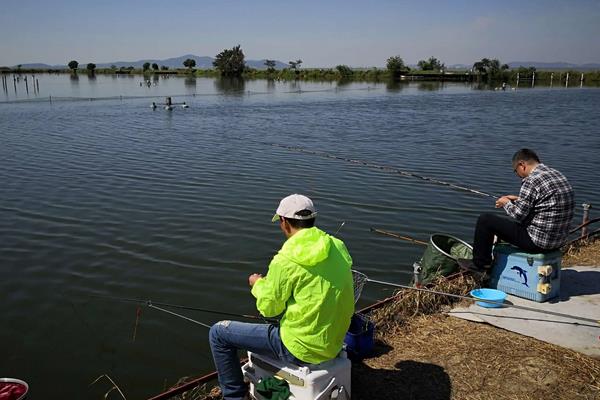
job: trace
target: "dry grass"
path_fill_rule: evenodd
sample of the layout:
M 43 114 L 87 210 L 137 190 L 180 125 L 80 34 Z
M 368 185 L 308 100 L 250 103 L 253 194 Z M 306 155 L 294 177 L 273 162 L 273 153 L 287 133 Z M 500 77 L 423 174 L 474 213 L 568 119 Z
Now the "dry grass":
M 386 332 L 394 329 L 397 325 L 402 325 L 418 315 L 428 315 L 438 313 L 450 308 L 458 300 L 451 297 L 425 292 L 409 290 L 398 290 L 395 295 L 395 299 L 384 307 L 374 311 L 369 317 L 375 324 L 379 332 Z M 465 296 L 473 289 L 481 286 L 481 280 L 470 275 L 462 274 L 449 279 L 444 277 L 439 278 L 434 284 L 433 290 L 441 292 Z
M 222 399 L 221 391 L 219 387 L 215 386 L 211 383 L 207 383 L 196 387 L 192 389 L 177 396 L 173 397 L 174 400 L 217 400 Z M 184 377 L 179 380 L 173 387 L 177 387 L 182 385 L 195 378 L 188 377 Z
M 563 266 L 600 266 L 600 240 L 595 240 L 595 241 L 577 246 L 573 246 L 565 251 L 562 262 Z

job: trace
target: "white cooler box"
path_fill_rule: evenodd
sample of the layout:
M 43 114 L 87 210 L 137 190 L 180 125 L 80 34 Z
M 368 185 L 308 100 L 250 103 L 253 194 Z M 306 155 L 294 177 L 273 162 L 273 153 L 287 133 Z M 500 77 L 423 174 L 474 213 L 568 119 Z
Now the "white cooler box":
M 250 382 L 250 393 L 256 400 L 265 400 L 262 396 L 256 392 L 255 386 L 261 379 L 274 376 L 284 379 L 288 382 L 291 394 L 289 399 L 304 400 L 321 400 L 330 399 L 349 400 L 351 396 L 351 362 L 347 357 L 345 352 L 341 352 L 337 358 L 320 364 L 300 366 L 253 353 L 248 352 L 248 362 L 241 367 L 244 375 Z

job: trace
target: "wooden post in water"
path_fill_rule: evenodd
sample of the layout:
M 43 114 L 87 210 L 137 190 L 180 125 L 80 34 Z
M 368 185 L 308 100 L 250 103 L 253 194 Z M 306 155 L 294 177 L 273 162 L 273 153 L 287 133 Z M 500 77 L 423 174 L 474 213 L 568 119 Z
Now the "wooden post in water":
M 520 73 L 518 71 L 517 76 L 516 86 L 518 89 L 520 77 Z
M 569 75 L 568 71 L 566 75 L 566 80 L 565 87 L 568 87 Z
M 534 87 L 535 81 L 535 72 L 533 72 L 532 75 L 532 88 Z
M 24 77 L 24 78 L 26 89 L 27 94 L 29 94 L 28 89 L 28 83 L 27 76 Z
M 39 81 L 40 80 L 36 79 L 37 92 L 39 93 Z
M 581 73 L 580 84 L 580 88 L 582 88 L 584 79 L 584 75 L 585 74 Z
M 553 85 L 553 80 L 554 74 L 552 71 L 551 76 L 550 87 L 554 86 Z

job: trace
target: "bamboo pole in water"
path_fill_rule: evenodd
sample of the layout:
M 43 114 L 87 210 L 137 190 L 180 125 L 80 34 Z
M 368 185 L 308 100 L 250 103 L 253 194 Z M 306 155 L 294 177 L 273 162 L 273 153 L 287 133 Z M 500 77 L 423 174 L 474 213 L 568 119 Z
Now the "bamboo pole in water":
M 384 235 L 411 242 L 416 244 L 428 246 L 428 243 L 423 241 L 406 236 L 399 235 L 395 233 L 371 227 L 370 231 L 378 233 Z

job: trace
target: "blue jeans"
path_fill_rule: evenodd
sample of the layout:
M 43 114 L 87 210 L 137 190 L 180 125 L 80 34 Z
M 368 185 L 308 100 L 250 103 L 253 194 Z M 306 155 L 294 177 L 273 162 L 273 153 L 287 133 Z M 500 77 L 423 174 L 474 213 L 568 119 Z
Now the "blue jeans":
M 219 383 L 225 400 L 240 400 L 244 398 L 248 389 L 244 382 L 237 350 L 244 349 L 268 357 L 298 364 L 303 363 L 296 358 L 286 349 L 281 340 L 278 326 L 267 324 L 255 324 L 232 321 L 220 321 L 211 327 L 209 335 L 210 344 L 218 376 Z

